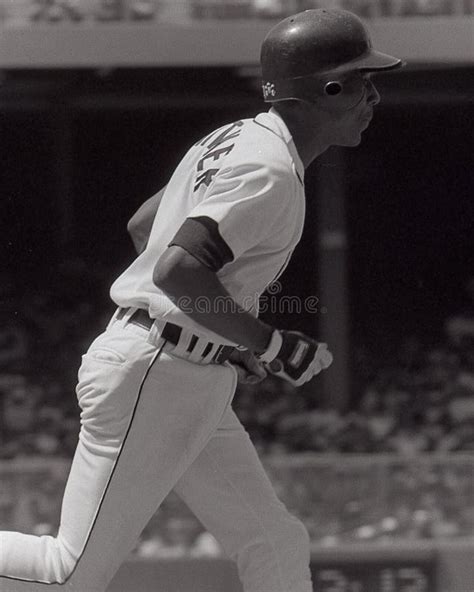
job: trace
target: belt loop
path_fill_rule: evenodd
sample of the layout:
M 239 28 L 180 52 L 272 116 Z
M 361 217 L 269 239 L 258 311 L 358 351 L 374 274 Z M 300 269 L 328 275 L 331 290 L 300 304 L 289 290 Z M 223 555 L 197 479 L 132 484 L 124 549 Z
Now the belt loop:
M 202 339 L 198 339 L 195 345 L 189 355 L 187 359 L 191 362 L 198 363 L 202 363 L 203 359 L 202 355 L 206 347 L 208 342 L 201 338 Z
M 219 344 L 212 344 L 211 350 L 210 351 L 201 361 L 202 364 L 206 364 L 210 363 L 213 359 L 219 347 Z
M 147 342 L 157 347 L 161 347 L 161 346 L 165 340 L 161 336 L 164 327 L 166 323 L 158 319 L 155 319 L 153 324 L 150 330 L 147 338 Z
M 130 308 L 126 308 L 124 313 L 121 317 L 119 321 L 120 322 L 125 326 L 129 321 L 130 319 L 135 313 L 138 309 L 137 307 L 128 307 Z
M 219 345 L 213 357 L 213 362 L 218 364 L 220 363 L 219 359 L 223 352 L 225 347 L 224 345 Z
M 119 320 L 118 318 L 119 314 L 122 309 L 121 308 L 117 308 L 111 318 L 107 325 L 106 330 L 110 329 L 114 323 L 115 324 Z
M 193 335 L 189 330 L 182 328 L 181 331 L 178 342 L 176 346 L 173 350 L 174 354 L 179 357 L 184 357 L 188 358 L 189 353 L 187 350 Z
M 125 326 L 130 318 L 138 309 L 136 308 L 128 308 L 118 307 L 114 313 L 112 317 L 107 326 L 107 329 L 111 327 L 114 323 L 119 323 L 123 326 Z

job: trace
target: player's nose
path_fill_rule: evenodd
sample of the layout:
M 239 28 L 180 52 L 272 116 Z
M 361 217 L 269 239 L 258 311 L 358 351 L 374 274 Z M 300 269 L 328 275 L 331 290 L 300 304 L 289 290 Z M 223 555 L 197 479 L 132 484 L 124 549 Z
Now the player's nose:
M 380 95 L 375 86 L 371 80 L 367 80 L 367 102 L 372 106 L 373 106 L 377 105 L 380 101 Z

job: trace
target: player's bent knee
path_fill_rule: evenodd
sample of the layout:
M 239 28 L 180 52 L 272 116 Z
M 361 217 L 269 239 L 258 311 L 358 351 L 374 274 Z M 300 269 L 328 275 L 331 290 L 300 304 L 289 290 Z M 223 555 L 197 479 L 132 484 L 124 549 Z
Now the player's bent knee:
M 56 584 L 63 584 L 71 575 L 77 565 L 77 558 L 72 555 L 61 539 L 50 536 L 37 536 L 7 531 L 1 531 L 0 536 L 0 576 L 15 578 L 20 581 L 24 578 L 29 581 Z
M 310 539 L 308 531 L 305 525 L 298 519 L 292 516 L 290 521 L 283 524 L 281 529 L 280 536 L 283 545 L 293 554 L 295 553 L 299 556 L 309 557 L 310 552 Z
M 48 536 L 44 536 L 40 538 L 40 543 L 42 550 L 41 554 L 43 558 L 42 564 L 45 578 L 48 582 L 62 584 L 67 582 L 74 570 L 77 564 L 77 560 L 68 550 L 62 541 L 58 538 Z
M 311 584 L 311 577 L 309 569 L 310 559 L 310 539 L 309 534 L 304 524 L 298 519 L 292 516 L 290 520 L 282 523 L 276 545 L 278 551 L 276 559 L 281 576 L 281 582 L 282 590 L 286 590 L 294 592 L 299 591 L 304 591 L 312 589 Z
M 309 570 L 310 548 L 310 539 L 306 528 L 300 520 L 287 513 L 283 512 L 279 517 L 270 522 L 266 522 L 253 539 L 242 545 L 233 559 L 237 561 L 240 578 L 244 585 L 244 589 L 253 592 L 266 592 L 270 590 L 277 592 L 302 591 L 309 590 L 311 578 Z
M 310 538 L 307 530 L 304 524 L 297 518 L 290 514 L 286 513 L 283 518 L 274 520 L 271 524 L 266 524 L 264 530 L 259 532 L 252 541 L 252 544 L 246 546 L 240 550 L 241 559 L 246 558 L 249 549 L 253 549 L 252 554 L 260 556 L 272 557 L 272 562 L 275 557 L 278 563 L 282 561 L 287 565 L 293 568 L 297 564 L 304 564 L 309 561 L 310 549 Z

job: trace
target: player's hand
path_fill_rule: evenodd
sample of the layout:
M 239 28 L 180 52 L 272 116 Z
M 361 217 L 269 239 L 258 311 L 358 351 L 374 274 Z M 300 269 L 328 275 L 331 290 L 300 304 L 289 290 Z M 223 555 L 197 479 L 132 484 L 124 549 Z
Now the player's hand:
M 239 383 L 246 384 L 256 384 L 262 381 L 267 375 L 267 373 L 263 365 L 256 357 L 253 353 L 248 350 L 238 350 L 236 349 L 229 358 L 229 362 L 234 366 L 237 371 Z
M 266 351 L 259 356 L 260 361 L 265 363 L 266 368 L 273 374 L 285 380 L 295 386 L 301 386 L 332 364 L 333 357 L 326 343 L 320 343 L 302 333 L 293 331 L 281 331 L 275 330 Z

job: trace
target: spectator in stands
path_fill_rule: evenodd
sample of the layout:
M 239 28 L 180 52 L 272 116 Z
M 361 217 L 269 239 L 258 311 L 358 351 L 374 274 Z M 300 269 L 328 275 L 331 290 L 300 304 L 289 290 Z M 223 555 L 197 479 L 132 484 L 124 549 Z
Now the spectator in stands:
M 16 374 L 24 372 L 27 367 L 28 359 L 28 349 L 29 343 L 27 329 L 24 323 L 23 316 L 18 307 L 18 295 L 12 280 L 12 276 L 6 272 L 0 272 L 0 279 L 0 374 Z
M 370 433 L 373 444 L 374 450 L 378 450 L 383 449 L 383 443 L 391 432 L 395 429 L 396 416 L 389 408 L 386 404 L 383 395 L 373 387 L 369 387 L 365 392 L 358 407 L 358 411 L 362 417 L 366 419 L 368 429 Z
M 392 433 L 388 436 L 385 447 L 388 452 L 392 452 L 403 455 L 408 455 L 413 456 L 427 451 L 429 447 L 429 441 L 425 434 L 418 429 L 417 420 L 409 410 L 405 410 L 400 415 L 396 426 Z
M 5 384 L 1 397 L 2 407 L 1 411 L 2 419 L 2 432 L 4 443 L 23 436 L 33 429 L 36 419 L 37 406 L 41 396 L 41 389 L 33 386 L 23 377 L 18 377 L 18 379 Z

